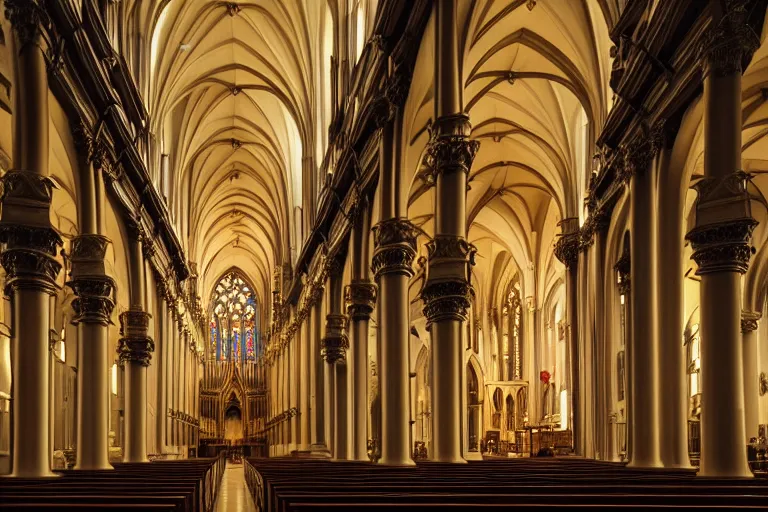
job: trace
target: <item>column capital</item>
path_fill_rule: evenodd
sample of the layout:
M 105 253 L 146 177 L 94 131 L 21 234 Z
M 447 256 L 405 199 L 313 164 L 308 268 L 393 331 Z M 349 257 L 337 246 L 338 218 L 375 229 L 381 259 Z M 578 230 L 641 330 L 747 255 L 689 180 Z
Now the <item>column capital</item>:
M 148 335 L 149 319 L 151 315 L 144 311 L 137 309 L 131 309 L 122 313 L 119 318 L 121 324 L 119 345 L 117 351 L 119 355 L 121 363 L 128 361 L 136 362 L 144 366 L 149 366 L 152 352 L 154 352 L 154 341 Z
M 393 218 L 382 221 L 373 227 L 375 250 L 372 260 L 372 267 L 376 280 L 380 279 L 381 275 L 388 273 L 399 273 L 413 276 L 412 264 L 416 254 L 416 243 L 419 231 L 407 218 Z
M 619 161 L 617 172 L 618 181 L 627 184 L 635 174 L 646 172 L 653 160 L 661 149 L 670 143 L 672 133 L 664 118 L 657 120 L 647 131 L 647 133 L 639 134 L 626 143 L 622 144 L 620 148 Z
M 758 326 L 758 322 L 761 318 L 762 315 L 760 313 L 748 311 L 742 311 L 741 326 L 741 332 L 745 333 L 757 330 Z
M 471 296 L 473 292 L 471 285 L 467 281 L 455 280 L 430 283 L 426 285 L 420 294 L 424 305 L 423 312 L 429 324 L 445 320 L 451 320 L 466 321 L 468 314 L 468 310 L 471 305 Z
M 114 306 L 113 296 L 115 287 L 114 279 L 106 275 L 104 259 L 110 239 L 104 236 L 95 234 L 83 234 L 73 238 L 71 244 L 71 256 L 72 268 L 70 274 L 72 279 L 66 283 L 73 291 L 76 296 L 72 303 L 75 315 L 71 323 L 76 324 L 81 322 L 107 325 L 111 324 L 111 316 Z
M 727 11 L 720 20 L 712 20 L 711 25 L 702 37 L 701 44 L 699 50 L 704 78 L 712 73 L 721 77 L 737 73 L 741 74 L 743 70 L 743 64 L 749 61 L 760 45 L 759 37 L 747 23 L 748 12 L 747 8 L 748 0 L 731 0 L 726 7 Z
M 437 120 L 433 126 L 433 138 L 428 144 L 425 157 L 425 165 L 435 175 L 445 172 L 451 172 L 456 171 L 468 174 L 480 145 L 479 141 L 470 139 L 469 134 L 471 127 L 468 117 L 464 114 L 457 114 L 450 116 L 445 116 Z
M 50 19 L 47 12 L 38 0 L 5 0 L 4 4 L 5 16 L 10 22 L 14 31 L 17 35 L 21 48 L 32 43 L 41 36 L 43 30 L 50 27 Z
M 353 281 L 345 287 L 345 303 L 348 315 L 353 320 L 368 320 L 376 304 L 377 294 L 377 289 L 375 285 L 367 281 Z
M 576 231 L 577 232 L 564 233 L 560 235 L 554 246 L 554 253 L 557 259 L 563 263 L 568 270 L 575 268 L 577 264 L 580 245 L 580 232 Z
M 95 136 L 82 119 L 80 119 L 75 126 L 73 130 L 73 134 L 75 145 L 82 157 L 86 159 L 88 162 L 93 164 L 96 169 L 101 169 L 106 168 L 108 163 L 107 150 L 103 141 Z
M 346 332 L 347 316 L 340 314 L 328 314 L 326 317 L 326 335 L 321 341 L 321 354 L 327 363 L 333 363 L 345 360 L 346 356 L 346 352 L 349 347 L 348 337 Z

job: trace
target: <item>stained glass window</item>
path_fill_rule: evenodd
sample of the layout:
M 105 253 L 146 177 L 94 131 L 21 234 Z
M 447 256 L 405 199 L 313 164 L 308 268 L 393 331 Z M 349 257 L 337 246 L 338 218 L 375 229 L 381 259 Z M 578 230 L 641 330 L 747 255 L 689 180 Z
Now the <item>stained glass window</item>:
M 212 353 L 216 359 L 240 362 L 244 360 L 254 360 L 256 356 L 257 333 L 258 325 L 257 304 L 251 288 L 236 272 L 231 272 L 220 280 L 211 296 L 212 317 L 211 324 L 211 335 Z

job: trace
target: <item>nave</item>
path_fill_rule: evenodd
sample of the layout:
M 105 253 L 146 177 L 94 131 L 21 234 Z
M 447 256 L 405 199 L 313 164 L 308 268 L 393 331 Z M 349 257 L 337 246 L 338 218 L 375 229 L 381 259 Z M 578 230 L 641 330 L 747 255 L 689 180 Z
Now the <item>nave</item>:
M 3 0 L 0 24 L 0 281 L 0 497 L 15 508 L 104 508 L 208 511 L 252 500 L 263 509 L 427 507 L 592 506 L 691 508 L 762 505 L 768 466 L 768 126 L 768 0 Z

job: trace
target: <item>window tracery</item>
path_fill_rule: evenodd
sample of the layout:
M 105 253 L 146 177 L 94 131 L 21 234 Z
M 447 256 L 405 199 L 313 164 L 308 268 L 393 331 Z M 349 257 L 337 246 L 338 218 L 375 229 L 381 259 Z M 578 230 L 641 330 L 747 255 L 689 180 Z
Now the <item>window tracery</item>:
M 257 303 L 251 287 L 234 271 L 224 276 L 216 286 L 211 300 L 212 308 L 210 324 L 210 335 L 211 353 L 214 359 L 222 361 L 235 361 L 239 362 L 255 360 L 257 355 L 258 326 Z

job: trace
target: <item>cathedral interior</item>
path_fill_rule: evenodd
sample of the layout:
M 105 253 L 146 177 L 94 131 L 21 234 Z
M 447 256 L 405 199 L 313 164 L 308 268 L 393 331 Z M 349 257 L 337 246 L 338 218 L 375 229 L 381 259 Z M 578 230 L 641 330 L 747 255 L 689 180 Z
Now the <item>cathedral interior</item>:
M 768 505 L 768 281 L 768 0 L 0 0 L 0 279 L 4 284 L 0 314 L 0 501 L 3 509 L 325 510 L 525 507 L 635 506 L 762 509 Z

